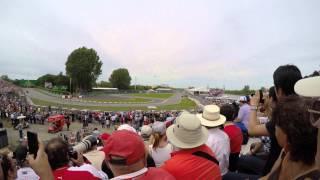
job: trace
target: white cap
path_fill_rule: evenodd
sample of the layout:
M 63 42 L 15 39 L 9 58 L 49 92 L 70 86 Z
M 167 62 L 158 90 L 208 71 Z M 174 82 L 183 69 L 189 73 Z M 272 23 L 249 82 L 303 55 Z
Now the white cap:
M 247 100 L 246 96 L 242 96 L 239 98 L 239 102 L 247 102 Z
M 141 135 L 143 135 L 150 136 L 152 133 L 152 128 L 148 125 L 143 125 L 141 128 Z
M 317 77 L 312 77 L 299 80 L 295 85 L 294 89 L 296 93 L 302 96 L 309 97 L 320 97 L 320 76 L 315 76 Z
M 137 133 L 137 132 L 133 127 L 128 124 L 123 124 L 119 126 L 117 130 L 127 130 L 132 132 Z

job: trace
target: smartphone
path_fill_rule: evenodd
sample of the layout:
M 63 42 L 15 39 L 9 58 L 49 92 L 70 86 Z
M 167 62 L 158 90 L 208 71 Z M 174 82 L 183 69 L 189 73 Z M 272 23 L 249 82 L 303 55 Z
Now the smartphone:
M 38 151 L 39 146 L 38 145 L 38 137 L 37 133 L 33 132 L 27 131 L 27 135 L 28 147 L 29 154 L 33 154 L 34 156 L 35 159 Z
M 262 90 L 259 90 L 260 100 L 259 102 L 263 104 L 264 103 L 263 94 Z

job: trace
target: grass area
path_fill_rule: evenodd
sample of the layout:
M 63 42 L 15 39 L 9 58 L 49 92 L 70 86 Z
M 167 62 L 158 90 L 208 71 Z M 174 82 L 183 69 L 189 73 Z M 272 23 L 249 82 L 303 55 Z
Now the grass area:
M 82 106 L 76 105 L 62 104 L 45 101 L 33 98 L 31 98 L 34 104 L 44 106 L 55 106 L 59 107 L 60 106 L 64 108 L 70 108 L 68 109 L 75 108 L 80 110 L 85 109 L 92 110 L 111 111 L 120 111 L 139 110 L 148 110 L 148 108 L 144 106 L 140 107 L 136 106 L 116 107 L 110 106 Z M 181 110 L 185 109 L 186 110 L 193 109 L 197 106 L 196 105 L 194 102 L 187 98 L 183 98 L 179 104 L 175 104 L 162 106 L 158 106 L 156 110 Z
M 136 103 L 140 103 L 151 102 L 151 100 L 143 98 L 136 98 L 120 99 L 115 99 L 99 98 L 83 98 L 83 100 L 93 101 L 102 102 L 115 102 L 120 103 L 127 102 Z
M 162 106 L 159 106 L 158 109 L 165 110 L 188 110 L 196 108 L 196 103 L 188 98 L 183 98 L 179 104 L 175 104 Z
M 135 93 L 133 94 L 129 94 L 132 96 L 139 97 L 154 98 L 165 99 L 169 98 L 174 94 L 172 93 Z

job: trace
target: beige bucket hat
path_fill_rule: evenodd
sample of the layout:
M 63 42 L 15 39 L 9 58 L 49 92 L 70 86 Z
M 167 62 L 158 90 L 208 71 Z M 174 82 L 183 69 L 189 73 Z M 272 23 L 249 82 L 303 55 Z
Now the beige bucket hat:
M 320 97 L 320 76 L 315 76 L 317 77 L 312 77 L 299 80 L 295 85 L 294 88 L 295 92 L 300 95 L 307 97 Z
M 225 123 L 226 119 L 225 116 L 221 115 L 220 112 L 220 108 L 216 105 L 209 105 L 205 106 L 202 114 L 197 114 L 197 116 L 200 120 L 202 125 L 204 126 L 211 127 L 216 127 L 221 125 Z
M 208 136 L 208 132 L 206 128 L 202 126 L 201 125 L 200 121 L 197 117 L 196 115 L 188 113 L 183 113 L 176 119 L 176 123 L 172 125 L 167 129 L 166 133 L 169 141 L 175 146 L 179 148 L 185 149 L 189 149 L 201 146 L 203 144 L 207 141 Z

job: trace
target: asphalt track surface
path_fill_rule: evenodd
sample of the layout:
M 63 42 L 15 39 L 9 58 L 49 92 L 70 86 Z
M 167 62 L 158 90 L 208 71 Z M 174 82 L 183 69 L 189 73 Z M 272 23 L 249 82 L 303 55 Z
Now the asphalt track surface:
M 113 107 L 128 107 L 133 106 L 137 107 L 158 106 L 176 104 L 180 103 L 181 99 L 182 93 L 175 93 L 174 95 L 167 99 L 145 98 L 152 100 L 149 102 L 144 103 L 142 102 L 138 103 L 134 102 L 126 102 L 128 103 L 122 102 L 100 102 L 90 101 L 78 99 L 72 98 L 74 99 L 62 99 L 62 97 L 63 96 L 54 94 L 41 90 L 30 88 L 24 88 L 23 90 L 29 102 L 31 103 L 31 98 L 33 98 L 38 99 L 44 101 L 51 102 L 54 104 L 64 104 L 68 105 L 87 106 L 92 106 Z M 109 95 L 115 97 L 119 96 L 119 99 L 121 99 L 130 97 L 131 98 L 135 96 L 124 95 L 112 94 L 114 95 Z

